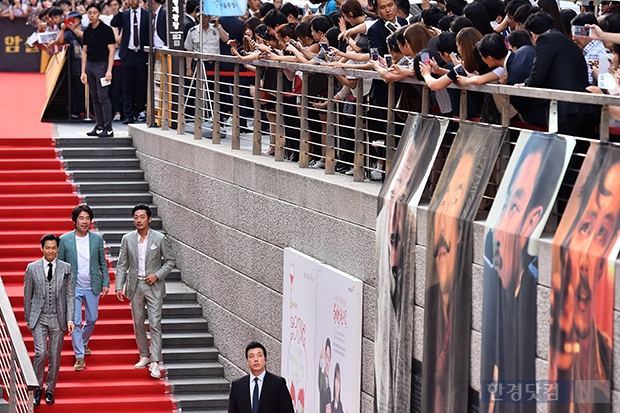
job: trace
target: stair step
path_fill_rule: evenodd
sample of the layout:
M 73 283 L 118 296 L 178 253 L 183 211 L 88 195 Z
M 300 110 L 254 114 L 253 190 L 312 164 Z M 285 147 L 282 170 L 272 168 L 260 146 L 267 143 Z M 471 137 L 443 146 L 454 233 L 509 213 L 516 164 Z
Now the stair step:
M 230 383 L 222 377 L 209 377 L 207 378 L 187 378 L 170 379 L 169 381 L 173 394 L 177 395 L 185 393 L 202 393 L 206 394 L 211 393 L 227 393 L 230 389 Z
M 163 348 L 169 348 L 182 347 L 187 348 L 205 346 L 213 346 L 213 336 L 207 332 L 201 333 L 162 333 Z
M 135 158 L 125 158 L 103 159 L 83 159 L 68 159 L 64 160 L 65 168 L 69 170 L 78 169 L 88 169 L 92 170 L 95 169 L 99 170 L 103 169 L 110 170 L 117 170 L 133 168 L 140 168 L 140 161 Z
M 132 147 L 115 147 L 111 146 L 105 147 L 68 147 L 59 149 L 59 153 L 62 159 L 66 160 L 74 158 L 84 158 L 88 157 L 89 159 L 104 158 L 120 158 L 135 157 L 136 149 Z
M 188 409 L 228 408 L 228 392 L 225 393 L 205 394 L 198 395 L 188 394 L 173 395 L 177 401 L 177 404 L 184 412 Z
M 142 181 L 132 181 L 116 182 L 112 184 L 108 181 L 102 181 L 100 182 L 82 182 L 75 184 L 81 194 L 83 195 L 91 193 L 116 193 L 139 192 L 149 193 L 149 183 Z
M 202 317 L 202 307 L 196 303 L 189 302 L 187 303 L 164 303 L 162 311 L 164 317 L 180 318 L 189 317 Z
M 101 217 L 103 218 L 96 217 L 95 222 L 97 227 L 102 233 L 106 233 L 108 230 L 129 232 L 135 229 L 133 222 L 133 218 L 130 215 L 126 217 Z M 150 227 L 159 231 L 162 226 L 162 222 L 160 218 L 153 217 Z M 91 199 L 87 196 L 84 196 L 85 199 Z M 136 204 L 132 204 L 132 209 L 134 205 Z M 120 244 L 120 238 L 119 241 Z
M 218 361 L 218 350 L 212 347 L 193 347 L 191 348 L 164 348 L 163 350 L 164 360 L 166 363 L 183 362 L 190 360 L 195 361 Z
M 116 217 L 127 218 L 131 218 L 132 216 L 131 212 L 133 207 L 132 205 L 125 205 L 120 204 L 116 205 L 96 205 L 92 206 L 93 212 L 95 216 L 95 222 L 99 218 L 107 218 Z M 157 206 L 153 205 L 149 205 L 155 217 L 157 214 Z
M 207 331 L 207 322 L 202 318 L 162 318 L 161 322 L 162 326 L 162 332 L 203 332 Z
M 131 137 L 123 137 L 105 138 L 91 137 L 69 138 L 58 137 L 56 139 L 56 147 L 60 149 L 75 147 L 79 148 L 82 147 L 132 147 L 133 143 Z
M 144 173 L 139 169 L 128 169 L 108 170 L 104 169 L 96 170 L 82 170 L 74 169 L 70 171 L 70 175 L 74 180 L 75 182 L 86 181 L 91 181 L 96 179 L 101 180 L 105 180 L 111 182 L 116 182 L 128 180 L 144 180 Z
M 164 363 L 166 367 L 168 379 L 199 377 L 204 377 L 223 376 L 224 371 L 222 365 L 218 362 L 212 361 L 214 362 L 199 362 L 195 363 L 191 362 L 181 363 Z
M 135 205 L 139 203 L 152 204 L 152 195 L 149 193 L 115 193 L 111 194 L 103 193 L 94 193 L 92 194 L 83 194 L 82 197 L 84 201 L 90 205 L 117 204 L 122 201 L 122 202 Z

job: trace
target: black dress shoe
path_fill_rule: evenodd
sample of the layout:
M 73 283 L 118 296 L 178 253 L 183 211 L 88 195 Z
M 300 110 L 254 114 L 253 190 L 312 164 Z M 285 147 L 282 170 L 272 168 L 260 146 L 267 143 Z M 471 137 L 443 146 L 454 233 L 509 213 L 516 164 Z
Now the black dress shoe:
M 103 132 L 103 128 L 97 126 L 91 131 L 86 133 L 87 136 L 89 136 L 93 137 L 98 136 L 99 133 Z
M 46 404 L 50 405 L 55 403 L 55 401 L 54 397 L 52 393 L 46 392 L 45 395 L 45 400 Z
M 34 391 L 34 398 L 33 402 L 34 406 L 39 406 L 41 401 L 41 397 L 42 391 L 41 389 Z
M 134 119 L 130 117 L 128 118 L 126 118 L 122 120 L 122 123 L 125 124 L 130 124 L 134 123 Z

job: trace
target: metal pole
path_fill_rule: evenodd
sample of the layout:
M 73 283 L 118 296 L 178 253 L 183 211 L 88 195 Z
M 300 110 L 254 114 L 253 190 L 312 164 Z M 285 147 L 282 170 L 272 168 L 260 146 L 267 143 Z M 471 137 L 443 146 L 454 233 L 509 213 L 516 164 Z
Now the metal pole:
M 233 120 L 232 125 L 232 138 L 231 149 L 240 149 L 240 101 L 239 97 L 240 91 L 239 82 L 240 84 L 239 64 L 235 64 L 234 69 L 233 99 L 233 109 L 232 116 Z
M 276 105 L 276 116 L 275 139 L 275 161 L 284 161 L 285 144 L 284 131 L 283 106 L 283 69 L 277 69 L 277 82 Z
M 354 164 L 354 181 L 359 182 L 364 181 L 364 170 L 363 166 L 364 160 L 364 137 L 365 133 L 363 129 L 363 120 L 362 115 L 363 109 L 362 102 L 363 98 L 361 93 L 358 93 L 358 97 L 356 101 L 355 128 Z M 359 91 L 363 90 L 363 78 L 357 78 L 357 90 Z
M 253 155 L 260 155 L 262 152 L 262 134 L 261 113 L 260 90 L 260 82 L 262 69 L 257 65 L 255 75 L 255 80 L 254 99 L 253 103 L 254 109 L 254 119 L 253 144 L 252 151 Z
M 325 164 L 325 174 L 335 174 L 335 160 L 336 156 L 335 149 L 335 140 L 334 133 L 335 129 L 334 102 L 334 98 L 335 80 L 333 75 L 328 75 L 328 99 L 326 124 L 326 133 Z
M 220 93 L 219 89 L 220 77 L 220 62 L 215 60 L 214 69 L 213 96 L 214 97 L 212 115 L 212 144 L 219 144 L 221 137 L 220 112 Z M 208 81 L 208 75 L 207 77 L 207 83 Z
M 308 167 L 309 159 L 309 140 L 310 136 L 309 132 L 308 115 L 308 84 L 309 74 L 305 70 L 302 74 L 302 91 L 300 113 L 300 125 L 301 129 L 300 133 L 299 158 L 299 167 L 304 168 Z

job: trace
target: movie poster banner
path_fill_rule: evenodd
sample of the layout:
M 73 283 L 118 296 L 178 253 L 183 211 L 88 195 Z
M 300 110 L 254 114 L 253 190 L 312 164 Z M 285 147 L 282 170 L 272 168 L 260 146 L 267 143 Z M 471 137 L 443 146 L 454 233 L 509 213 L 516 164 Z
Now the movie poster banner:
M 556 399 L 563 403 L 549 402 L 549 411 L 555 413 L 610 412 L 612 365 L 613 311 L 614 297 L 614 263 L 620 248 L 620 148 L 592 142 L 553 240 L 552 257 L 552 284 L 549 364 L 549 378 L 552 383 L 556 381 L 560 388 Z
M 315 366 L 316 304 L 317 278 L 317 268 L 319 261 L 287 247 L 284 251 L 284 275 L 283 294 L 282 355 L 281 366 L 282 374 L 287 380 L 296 412 L 315 412 L 314 400 L 316 377 Z
M 484 273 L 482 325 L 481 382 L 481 405 L 483 413 L 530 413 L 536 407 L 526 401 L 530 396 L 521 391 L 523 399 L 519 401 L 515 395 L 492 393 L 488 389 L 499 389 L 511 384 L 535 383 L 535 374 L 538 260 L 538 240 L 544 228 L 554 203 L 575 144 L 575 139 L 536 132 L 522 131 L 506 169 L 485 226 Z
M 362 327 L 362 281 L 321 263 L 317 268 L 317 284 L 315 360 L 314 367 L 317 371 L 316 400 L 318 407 L 315 411 L 321 413 L 360 413 L 361 381 L 361 349 Z
M 411 392 L 411 366 L 413 355 L 413 309 L 417 207 L 449 121 L 418 115 L 409 115 L 403 131 L 397 151 L 378 197 L 378 213 L 376 229 L 376 244 L 379 265 L 377 295 L 377 326 L 375 340 L 375 411 L 385 413 L 410 412 Z
M 427 223 L 426 258 L 426 281 L 422 386 L 422 413 L 462 413 L 468 404 L 471 286 L 473 251 L 472 224 L 508 129 L 487 125 L 461 122 L 429 206 Z

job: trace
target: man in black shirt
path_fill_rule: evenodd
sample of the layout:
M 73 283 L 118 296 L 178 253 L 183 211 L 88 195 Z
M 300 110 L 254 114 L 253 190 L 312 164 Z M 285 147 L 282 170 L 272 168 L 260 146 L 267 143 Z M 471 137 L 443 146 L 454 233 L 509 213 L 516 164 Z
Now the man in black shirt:
M 91 3 L 86 10 L 90 23 L 84 32 L 82 60 L 82 72 L 81 79 L 84 84 L 88 84 L 90 95 L 93 101 L 97 123 L 96 127 L 86 135 L 90 136 L 113 137 L 112 120 L 112 110 L 111 103 L 108 93 L 108 87 L 111 81 L 116 40 L 112 28 L 98 20 L 101 12 L 99 5 L 95 3 Z

